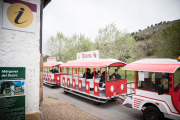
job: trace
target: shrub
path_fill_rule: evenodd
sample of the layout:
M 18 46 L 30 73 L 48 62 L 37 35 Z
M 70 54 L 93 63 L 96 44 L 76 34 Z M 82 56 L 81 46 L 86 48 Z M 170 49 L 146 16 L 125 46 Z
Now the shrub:
M 137 37 L 137 39 L 138 41 L 143 40 L 145 39 L 144 35 L 141 35 Z
M 136 33 L 132 32 L 131 35 L 132 36 Z
M 151 43 L 147 43 L 144 47 L 143 45 L 143 51 L 145 51 L 145 55 L 148 56 L 149 56 L 153 55 L 155 51 L 152 49 L 152 44 Z
M 144 40 L 144 36 L 142 35 L 134 35 L 134 37 L 136 40 L 137 41 Z
M 138 35 L 134 35 L 135 40 L 137 41 L 138 39 Z
M 152 56 L 154 53 L 155 52 L 151 49 L 149 49 L 145 52 L 146 56 Z
M 144 34 L 144 39 L 148 39 L 152 36 L 149 34 L 145 35 Z

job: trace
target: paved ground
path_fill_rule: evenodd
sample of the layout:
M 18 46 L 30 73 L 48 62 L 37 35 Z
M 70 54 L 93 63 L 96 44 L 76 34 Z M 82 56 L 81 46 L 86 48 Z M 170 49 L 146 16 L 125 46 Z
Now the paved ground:
M 85 112 L 70 104 L 66 102 L 60 101 L 58 99 L 50 98 L 44 98 L 43 103 L 43 119 L 46 120 L 97 120 L 99 119 L 91 115 L 86 112 Z
M 64 94 L 63 89 L 61 88 L 53 88 L 46 86 L 44 86 L 43 89 L 44 97 L 46 97 L 44 100 L 44 106 L 46 98 L 50 97 L 55 98 L 59 100 L 58 104 L 64 104 L 69 105 L 71 106 L 69 110 L 64 110 L 64 108 L 60 106 L 60 105 L 56 107 L 55 105 L 53 109 L 49 109 L 52 107 L 44 107 L 44 118 L 46 113 L 47 114 L 52 110 L 54 111 L 53 114 L 53 116 L 58 115 L 64 117 L 61 119 L 70 119 L 71 116 L 71 120 L 77 119 L 81 119 L 76 117 L 76 116 L 81 115 L 83 111 L 85 112 L 82 114 L 87 114 L 85 119 L 88 119 L 92 117 L 92 119 L 96 119 L 97 118 L 101 120 L 113 120 L 117 119 L 126 120 L 141 120 L 143 119 L 143 115 L 142 112 L 134 109 L 128 108 L 119 104 L 117 101 L 110 101 L 107 103 L 99 105 L 94 105 L 93 102 L 83 98 L 70 94 Z M 48 116 L 46 118 L 46 120 L 51 120 L 51 118 L 52 117 Z M 49 111 L 45 112 L 45 110 L 51 110 Z M 82 112 L 77 111 L 79 110 L 82 111 Z M 84 119 L 83 116 L 82 119 Z M 53 102 L 52 105 L 54 104 Z M 90 113 L 90 117 L 89 115 Z

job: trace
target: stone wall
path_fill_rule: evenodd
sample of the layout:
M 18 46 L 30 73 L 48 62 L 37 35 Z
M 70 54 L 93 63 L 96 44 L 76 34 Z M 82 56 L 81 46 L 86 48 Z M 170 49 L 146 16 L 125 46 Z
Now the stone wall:
M 26 113 L 35 113 L 39 112 L 39 81 L 40 61 L 40 52 L 39 48 L 40 32 L 40 0 L 23 0 L 37 5 L 36 26 L 36 32 L 34 33 L 24 32 L 13 30 L 3 29 L 2 26 L 3 6 L 3 0 L 0 0 L 0 67 L 26 67 L 26 75 L 25 86 L 25 90 L 26 102 L 25 100 L 26 106 L 25 104 L 26 109 Z

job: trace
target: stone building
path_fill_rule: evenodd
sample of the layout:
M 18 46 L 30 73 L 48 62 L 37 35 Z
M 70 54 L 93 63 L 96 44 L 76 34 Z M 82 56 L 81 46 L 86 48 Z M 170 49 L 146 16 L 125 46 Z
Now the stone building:
M 25 67 L 26 69 L 26 74 L 25 72 L 26 77 L 25 82 L 25 106 L 26 118 L 36 120 L 34 119 L 39 119 L 40 113 L 41 113 L 39 107 L 42 100 L 42 97 L 40 100 L 40 96 L 42 96 L 42 90 L 40 90 L 40 83 L 41 79 L 40 68 L 40 62 L 42 51 L 42 20 L 43 8 L 52 0 L 0 0 L 0 67 Z M 14 18 L 12 18 L 12 14 L 8 16 L 8 14 L 10 14 L 7 9 L 7 17 L 8 17 L 9 21 L 8 21 L 4 15 L 5 4 L 9 5 L 9 6 L 13 4 L 13 2 L 19 2 L 27 6 L 30 6 L 31 12 L 25 17 L 31 17 L 32 14 L 34 18 L 27 18 L 27 20 L 31 20 L 31 23 L 25 24 L 25 26 L 21 26 L 15 25 L 11 23 L 11 19 L 13 19 L 15 23 L 23 23 L 22 19 L 17 16 Z M 21 18 L 26 11 L 27 13 L 27 9 L 20 9 L 19 14 L 22 13 Z M 16 7 L 14 8 L 11 9 L 16 9 Z M 27 23 L 26 21 L 23 22 Z M 7 25 L 10 24 L 12 25 Z

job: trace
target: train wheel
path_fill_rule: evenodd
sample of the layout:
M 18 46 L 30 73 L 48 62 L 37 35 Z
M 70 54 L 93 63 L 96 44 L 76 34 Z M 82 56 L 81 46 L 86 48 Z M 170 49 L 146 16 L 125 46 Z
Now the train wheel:
M 94 102 L 93 101 L 94 105 L 100 105 L 100 103 L 95 101 Z
M 147 106 L 149 107 L 146 107 L 143 113 L 143 116 L 144 120 L 164 120 L 164 116 L 163 115 L 156 107 L 152 106 Z
M 116 101 L 118 99 L 116 98 L 111 98 L 112 101 Z
M 68 92 L 64 90 L 64 93 L 67 94 L 68 94 Z

